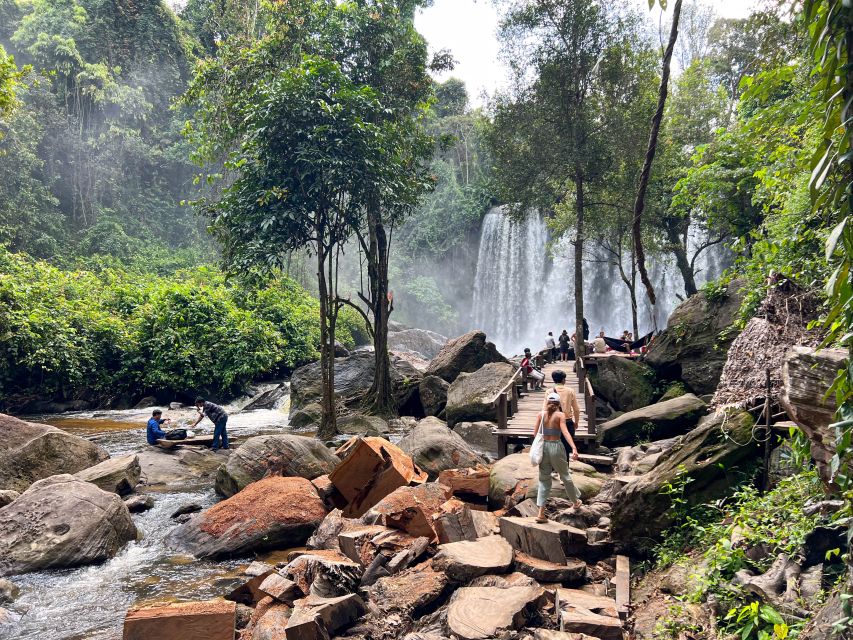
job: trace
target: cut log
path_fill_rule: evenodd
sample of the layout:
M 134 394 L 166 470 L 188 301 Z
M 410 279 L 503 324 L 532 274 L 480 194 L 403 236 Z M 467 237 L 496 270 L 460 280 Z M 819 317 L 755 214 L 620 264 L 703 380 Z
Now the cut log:
M 302 598 L 305 594 L 294 581 L 286 578 L 277 573 L 272 573 L 262 581 L 259 587 L 259 591 L 265 595 L 271 597 L 280 602 L 287 604 L 292 605 L 295 600 Z
M 291 561 L 281 572 L 283 576 L 293 581 L 303 593 L 322 598 L 335 598 L 355 592 L 358 586 L 362 573 L 361 565 L 335 551 L 313 551 L 300 556 Z
M 546 600 L 545 591 L 540 587 L 514 587 L 503 589 L 495 587 L 463 587 L 456 591 L 448 608 L 447 617 L 448 628 L 454 635 L 463 640 L 484 640 L 498 636 L 501 630 L 519 630 L 537 613 Z
M 328 475 L 322 475 L 311 480 L 311 482 L 320 497 L 327 505 L 330 509 L 337 508 L 345 508 L 347 502 L 333 484 Z
M 424 563 L 393 576 L 381 578 L 369 589 L 370 599 L 383 613 L 395 613 L 417 618 L 420 614 L 437 600 L 443 597 L 449 588 L 450 580 L 444 572 L 435 571 L 428 563 Z
M 437 538 L 433 525 L 432 516 L 440 511 L 442 506 L 449 497 L 446 487 L 437 483 L 430 483 L 412 487 L 401 487 L 397 489 L 374 506 L 361 518 L 365 524 L 380 524 L 404 531 L 412 536 L 419 537 Z
M 513 559 L 513 550 L 504 538 L 497 536 L 490 536 L 472 541 L 464 541 L 440 545 L 438 554 L 433 558 L 433 566 L 436 570 L 443 571 L 453 580 L 460 582 L 466 582 L 478 576 L 487 574 L 506 573 L 512 565 Z
M 338 545 L 342 553 L 351 560 L 365 566 L 369 565 L 375 556 L 376 551 L 375 547 L 371 544 L 372 539 L 379 534 L 393 530 L 381 525 L 364 525 L 360 528 L 338 534 Z
M 268 576 L 274 573 L 274 569 L 270 568 L 268 572 L 255 576 L 250 577 L 247 581 L 229 593 L 225 599 L 236 603 L 253 606 L 266 596 L 260 589 L 261 585 Z
M 439 543 L 443 544 L 460 541 L 477 539 L 478 535 L 471 513 L 471 509 L 458 499 L 454 498 L 442 504 L 440 511 L 433 515 L 433 527 L 436 533 Z
M 472 510 L 471 514 L 477 537 L 482 537 L 499 534 L 499 529 L 498 518 L 493 512 Z
M 357 621 L 365 613 L 365 606 L 359 595 L 351 594 L 336 598 L 320 598 L 313 596 L 297 601 L 286 628 L 286 640 L 328 640 L 333 635 Z
M 623 636 L 620 618 L 600 615 L 583 608 L 570 606 L 568 611 L 563 611 L 561 615 L 564 630 L 568 632 L 585 633 L 601 640 L 622 640 Z
M 430 543 L 429 539 L 425 537 L 420 537 L 415 540 L 411 547 L 400 551 L 391 558 L 385 567 L 391 576 L 408 568 L 414 564 L 426 551 L 429 547 Z
M 539 629 L 535 629 L 533 632 L 533 640 L 600 640 L 598 639 L 583 633 L 575 633 L 563 632 L 555 630 Z
M 513 517 L 504 517 L 499 520 L 501 534 L 510 544 L 514 548 L 534 557 L 559 564 L 566 564 L 568 557 L 577 555 L 583 552 L 587 542 L 585 532 L 579 529 L 551 521 L 544 523 L 537 523 L 533 519 Z
M 557 592 L 559 604 L 562 610 L 580 609 L 584 609 L 600 615 L 616 618 L 618 618 L 617 603 L 614 599 L 609 597 L 596 595 L 579 589 L 558 589 Z
M 628 615 L 630 604 L 630 561 L 627 556 L 619 555 L 616 560 L 616 573 L 612 581 L 614 583 L 616 591 L 616 604 L 618 613 L 622 616 Z
M 564 565 L 533 557 L 521 551 L 515 551 L 515 566 L 516 570 L 540 582 L 547 583 L 580 584 L 584 581 L 587 567 L 586 562 L 573 558 L 567 558 Z
M 453 495 L 466 502 L 486 504 L 488 500 L 490 474 L 490 470 L 485 468 L 477 468 L 475 469 L 458 469 L 442 471 L 439 475 L 438 482 L 449 487 Z
M 236 603 L 223 600 L 197 602 L 177 603 L 161 606 L 134 608 L 128 611 L 124 621 L 123 640 L 186 640 L 190 638 L 203 638 L 207 640 L 233 640 L 235 631 L 236 615 Z
M 398 488 L 414 483 L 425 483 L 428 475 L 420 470 L 402 450 L 382 438 L 368 437 L 359 439 L 349 447 L 345 458 L 329 476 L 332 483 L 348 503 L 343 514 L 348 517 L 359 517 Z
M 538 516 L 538 508 L 534 500 L 530 499 L 525 499 L 507 510 L 506 515 L 512 517 L 532 518 Z

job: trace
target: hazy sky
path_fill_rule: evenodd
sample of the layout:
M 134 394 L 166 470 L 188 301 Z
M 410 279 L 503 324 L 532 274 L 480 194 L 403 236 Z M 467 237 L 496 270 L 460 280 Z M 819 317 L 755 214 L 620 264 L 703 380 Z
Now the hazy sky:
M 450 74 L 465 81 L 474 104 L 482 104 L 480 97 L 484 91 L 490 94 L 505 83 L 506 71 L 499 58 L 499 46 L 496 39 L 497 13 L 491 0 L 434 0 L 433 6 L 420 12 L 416 19 L 416 26 L 428 41 L 432 50 L 449 49 L 457 61 L 456 69 Z M 746 17 L 754 4 L 754 0 L 708 0 L 707 4 L 713 6 L 718 14 L 724 17 Z M 647 0 L 634 0 L 639 3 L 648 10 Z M 654 14 L 656 23 L 660 14 Z

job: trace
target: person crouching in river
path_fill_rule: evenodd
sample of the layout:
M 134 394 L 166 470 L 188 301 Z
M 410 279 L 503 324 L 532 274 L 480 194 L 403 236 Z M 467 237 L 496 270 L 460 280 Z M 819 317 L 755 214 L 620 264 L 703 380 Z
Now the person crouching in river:
M 200 415 L 192 427 L 196 427 L 207 416 L 214 424 L 214 430 L 212 446 L 212 451 L 217 451 L 220 447 L 220 439 L 222 449 L 229 450 L 229 444 L 227 430 L 228 415 L 223 407 L 199 397 L 196 399 L 195 403 Z
M 158 446 L 158 440 L 166 438 L 166 433 L 162 430 L 161 425 L 170 423 L 172 419 L 166 419 L 162 418 L 162 411 L 156 408 L 152 413 L 152 417 L 147 421 L 146 436 L 148 444 Z
M 534 439 L 541 426 L 544 443 L 543 457 L 539 465 L 539 481 L 537 499 L 537 504 L 539 511 L 536 521 L 540 523 L 548 522 L 545 513 L 545 506 L 550 494 L 552 486 L 551 470 L 558 472 L 568 498 L 573 502 L 573 506 L 578 508 L 581 504 L 580 495 L 573 482 L 570 475 L 565 450 L 561 440 L 561 436 L 567 440 L 572 450 L 572 460 L 578 460 L 577 448 L 571 435 L 568 431 L 566 425 L 566 416 L 560 409 L 560 396 L 553 392 L 548 395 L 546 409 L 539 413 L 534 431 Z

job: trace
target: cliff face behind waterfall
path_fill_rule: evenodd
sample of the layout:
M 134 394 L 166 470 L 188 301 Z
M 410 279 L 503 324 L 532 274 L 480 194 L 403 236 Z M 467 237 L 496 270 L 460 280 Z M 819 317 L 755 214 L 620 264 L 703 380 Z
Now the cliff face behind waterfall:
M 484 330 L 504 353 L 518 353 L 525 347 L 542 348 L 548 331 L 573 333 L 574 301 L 573 246 L 566 237 L 548 246 L 551 239 L 543 215 L 531 215 L 520 221 L 514 221 L 507 216 L 503 207 L 495 207 L 483 218 L 474 284 L 471 326 Z M 589 242 L 586 249 L 584 307 L 592 335 L 604 328 L 608 336 L 621 335 L 622 331 L 632 327 L 629 291 L 621 279 L 616 265 L 600 259 L 594 243 Z M 638 279 L 639 325 L 641 334 L 666 325 L 666 319 L 684 295 L 681 275 L 671 261 L 654 257 L 650 262 L 650 269 L 659 299 L 654 319 Z M 697 260 L 697 283 L 701 285 L 718 277 L 728 265 L 730 257 L 722 250 L 702 252 Z

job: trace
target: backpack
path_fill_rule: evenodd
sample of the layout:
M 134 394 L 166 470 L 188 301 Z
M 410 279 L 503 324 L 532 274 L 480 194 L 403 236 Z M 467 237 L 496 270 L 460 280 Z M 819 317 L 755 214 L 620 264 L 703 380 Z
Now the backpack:
M 175 429 L 165 434 L 165 440 L 183 440 L 187 439 L 187 429 Z

